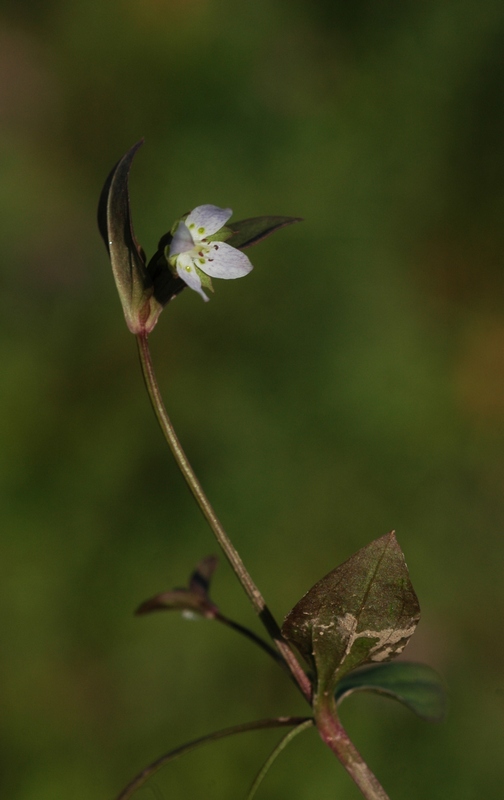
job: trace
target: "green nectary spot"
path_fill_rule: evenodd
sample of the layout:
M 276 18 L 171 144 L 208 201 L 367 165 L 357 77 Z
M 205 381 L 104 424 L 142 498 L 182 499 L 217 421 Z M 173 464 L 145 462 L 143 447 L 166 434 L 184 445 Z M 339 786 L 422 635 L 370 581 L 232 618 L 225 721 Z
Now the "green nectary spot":
M 202 235 L 205 233 L 205 229 L 204 227 L 200 227 L 198 230 L 198 232 L 201 236 Z
M 200 264 L 204 265 L 206 263 L 206 259 L 204 258 L 199 258 L 198 260 Z

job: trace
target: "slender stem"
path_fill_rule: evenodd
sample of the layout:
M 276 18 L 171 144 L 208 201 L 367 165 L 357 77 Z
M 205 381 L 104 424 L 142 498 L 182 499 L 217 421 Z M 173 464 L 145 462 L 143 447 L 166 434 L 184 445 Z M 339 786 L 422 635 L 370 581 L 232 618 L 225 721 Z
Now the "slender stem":
M 337 715 L 336 704 L 333 694 L 316 699 L 314 705 L 316 726 L 323 741 L 336 755 L 365 798 L 369 800 L 389 800 L 388 796 L 349 738 Z
M 303 717 L 278 717 L 280 718 L 265 719 L 234 726 L 220 730 L 194 740 L 176 748 L 157 759 L 141 771 L 125 788 L 117 797 L 116 800 L 127 800 L 153 775 L 166 764 L 204 744 L 237 734 L 255 730 L 271 728 L 298 726 L 305 724 L 309 721 L 312 722 L 311 718 Z
M 267 773 L 276 759 L 286 746 L 299 734 L 308 728 L 313 726 L 314 721 L 310 718 L 299 724 L 285 735 L 276 746 L 265 762 L 256 776 L 251 786 L 248 794 L 246 800 L 252 800 Z
M 288 666 L 291 673 L 306 699 L 311 702 L 311 685 L 308 677 L 301 667 L 294 654 L 283 638 L 278 625 L 266 604 L 260 592 L 245 567 L 241 558 L 228 537 L 193 470 L 176 434 L 163 402 L 155 374 L 148 343 L 147 332 L 137 333 L 137 341 L 144 380 L 156 417 L 178 466 L 203 515 L 207 521 L 224 553 L 262 622 Z
M 256 644 L 279 664 L 290 673 L 289 669 L 282 656 L 275 650 L 264 640 L 253 631 L 248 628 L 218 612 L 214 616 L 215 620 L 240 633 L 251 641 Z

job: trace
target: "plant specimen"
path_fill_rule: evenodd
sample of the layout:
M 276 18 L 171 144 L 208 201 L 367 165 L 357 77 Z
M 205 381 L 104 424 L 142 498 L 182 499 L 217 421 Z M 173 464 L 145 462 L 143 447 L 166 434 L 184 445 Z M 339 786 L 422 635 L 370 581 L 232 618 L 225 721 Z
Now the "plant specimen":
M 315 725 L 324 743 L 333 751 L 367 800 L 387 800 L 388 796 L 347 735 L 339 719 L 338 704 L 356 690 L 377 692 L 398 699 L 423 718 L 434 721 L 444 718 L 446 697 L 441 679 L 429 666 L 390 660 L 400 654 L 414 632 L 420 616 L 419 603 L 410 580 L 405 560 L 393 531 L 369 543 L 315 584 L 287 615 L 282 625 L 278 624 L 215 513 L 179 441 L 165 407 L 155 375 L 148 340 L 164 308 L 188 286 L 208 301 L 207 291 L 213 291 L 212 279 L 235 279 L 249 274 L 253 266 L 243 251 L 283 227 L 299 221 L 296 217 L 268 216 L 231 222 L 232 211 L 209 204 L 198 206 L 180 218 L 160 240 L 157 251 L 148 262 L 134 236 L 129 200 L 128 174 L 140 141 L 118 162 L 107 179 L 100 198 L 98 222 L 109 256 L 128 328 L 136 336 L 144 380 L 156 417 L 183 477 L 265 629 L 271 643 L 222 613 L 209 596 L 210 581 L 218 561 L 212 556 L 201 560 L 191 575 L 188 586 L 159 594 L 139 606 L 139 613 L 163 610 L 176 610 L 226 624 L 261 647 L 293 680 L 309 705 L 309 713 L 304 717 L 288 716 L 255 721 L 209 734 L 182 746 L 154 761 L 130 782 L 116 800 L 128 800 L 161 766 L 202 744 L 250 730 L 278 727 L 290 728 L 256 776 L 247 798 L 251 799 L 275 758 L 294 736 Z

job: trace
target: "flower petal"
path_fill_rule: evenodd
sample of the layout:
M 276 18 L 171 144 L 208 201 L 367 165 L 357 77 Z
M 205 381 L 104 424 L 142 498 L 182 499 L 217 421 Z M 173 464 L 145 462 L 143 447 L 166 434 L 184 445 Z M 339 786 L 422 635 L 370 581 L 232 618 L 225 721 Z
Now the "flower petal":
M 211 277 L 226 279 L 235 279 L 246 275 L 254 268 L 247 256 L 240 251 L 223 242 L 216 242 L 211 244 L 209 252 L 204 264 L 198 265 L 201 270 Z
M 194 247 L 194 242 L 190 232 L 186 225 L 183 221 L 180 221 L 170 244 L 169 253 L 170 257 L 177 254 L 186 252 Z
M 207 204 L 197 207 L 190 212 L 186 219 L 185 223 L 192 235 L 195 241 L 201 241 L 201 239 L 214 234 L 224 226 L 233 213 L 231 209 L 223 209 L 214 205 Z
M 206 302 L 209 300 L 203 291 L 200 278 L 194 266 L 191 257 L 182 255 L 177 260 L 177 272 L 179 276 L 190 288 L 199 293 Z

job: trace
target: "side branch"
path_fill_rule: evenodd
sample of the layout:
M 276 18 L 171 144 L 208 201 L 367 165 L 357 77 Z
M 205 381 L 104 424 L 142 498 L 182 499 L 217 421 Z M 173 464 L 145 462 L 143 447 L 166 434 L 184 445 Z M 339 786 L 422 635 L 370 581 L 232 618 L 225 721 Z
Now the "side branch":
M 139 773 L 125 788 L 115 800 L 129 800 L 135 791 L 142 787 L 146 781 L 165 765 L 179 757 L 194 750 L 203 745 L 213 741 L 249 731 L 273 728 L 298 726 L 312 719 L 307 717 L 281 717 L 277 718 L 264 719 L 223 729 L 199 738 L 176 748 L 157 759 Z

